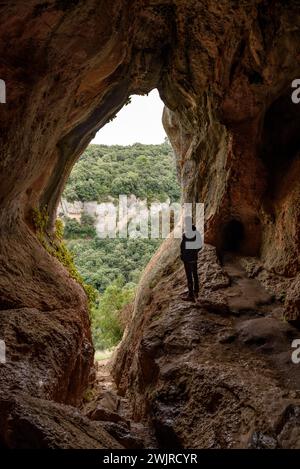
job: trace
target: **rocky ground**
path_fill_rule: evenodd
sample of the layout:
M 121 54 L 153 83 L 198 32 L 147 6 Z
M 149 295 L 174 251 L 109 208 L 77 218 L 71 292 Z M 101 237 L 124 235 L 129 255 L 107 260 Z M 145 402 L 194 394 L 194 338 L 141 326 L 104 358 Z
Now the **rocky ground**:
M 225 254 L 221 265 L 212 246 L 207 246 L 199 259 L 201 290 L 199 298 L 196 303 L 184 301 L 185 280 L 182 266 L 177 272 L 166 275 L 153 290 L 151 302 L 144 312 L 145 320 L 130 361 L 120 350 L 114 370 L 119 389 L 132 402 L 132 416 L 135 420 L 147 422 L 153 430 L 159 447 L 222 448 L 300 448 L 300 366 L 291 362 L 291 340 L 300 337 L 300 331 L 283 319 L 282 293 L 276 291 L 284 292 L 284 284 L 291 281 L 265 271 L 257 259 Z
M 151 281 L 149 289 L 142 297 L 144 302 L 140 324 L 133 319 L 127 334 L 112 358 L 96 362 L 95 384 L 85 395 L 84 403 L 79 408 L 29 395 L 21 389 L 2 397 L 0 409 L 1 445 L 5 447 L 96 448 L 175 448 L 300 448 L 300 366 L 291 361 L 293 339 L 300 338 L 300 329 L 284 320 L 284 292 L 293 280 L 265 270 L 257 258 L 226 254 L 219 260 L 214 247 L 206 245 L 199 257 L 200 295 L 195 303 L 184 300 L 186 284 L 183 266 L 175 261 L 173 270 L 167 266 L 159 282 Z
M 142 423 L 134 422 L 132 415 L 129 401 L 124 397 L 120 396 L 111 373 L 111 359 L 107 359 L 96 362 L 96 380 L 89 399 L 83 406 L 82 411 L 90 420 L 101 422 L 101 426 L 109 433 L 124 447 L 129 449 L 138 448 L 153 448 L 157 447 L 157 442 L 153 433 L 150 427 Z

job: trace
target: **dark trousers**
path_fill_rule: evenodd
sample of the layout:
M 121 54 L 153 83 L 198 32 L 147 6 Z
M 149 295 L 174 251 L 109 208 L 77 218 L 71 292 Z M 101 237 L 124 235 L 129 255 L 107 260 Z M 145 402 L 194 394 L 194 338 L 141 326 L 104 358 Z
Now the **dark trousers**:
M 194 261 L 190 262 L 184 262 L 185 271 L 187 279 L 189 294 L 192 295 L 199 292 L 199 284 L 197 266 L 197 261 Z

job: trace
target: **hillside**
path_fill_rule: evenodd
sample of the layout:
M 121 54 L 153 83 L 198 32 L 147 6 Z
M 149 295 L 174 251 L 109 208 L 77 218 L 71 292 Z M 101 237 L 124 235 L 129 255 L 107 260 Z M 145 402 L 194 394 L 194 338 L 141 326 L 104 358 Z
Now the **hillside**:
M 160 145 L 149 145 L 135 144 L 131 146 L 118 146 L 90 145 L 74 167 L 62 197 L 69 202 L 82 202 L 82 208 L 68 216 L 60 214 L 65 224 L 64 233 L 65 243 L 72 254 L 77 268 L 85 283 L 95 288 L 100 295 L 97 305 L 93 309 L 93 335 L 96 348 L 104 348 L 113 345 L 121 338 L 121 331 L 116 318 L 119 310 L 133 298 L 135 288 L 145 267 L 161 243 L 162 239 L 132 239 L 110 238 L 101 239 L 97 236 L 94 217 L 84 211 L 85 202 L 96 202 L 100 204 L 109 200 L 117 204 L 119 194 L 133 195 L 140 199 L 146 199 L 149 204 L 154 201 L 163 202 L 169 199 L 172 203 L 180 200 L 180 189 L 177 179 L 174 159 L 170 145 L 166 142 Z
M 139 143 L 129 146 L 122 146 L 90 145 L 74 167 L 62 196 L 69 201 L 89 201 L 106 202 L 109 197 L 118 198 L 120 194 L 128 195 L 133 194 L 140 199 L 145 199 L 149 202 L 156 201 L 164 201 L 169 197 L 171 202 L 179 200 L 180 194 L 179 185 L 176 176 L 176 171 L 173 154 L 170 146 L 167 141 L 160 145 L 144 145 Z

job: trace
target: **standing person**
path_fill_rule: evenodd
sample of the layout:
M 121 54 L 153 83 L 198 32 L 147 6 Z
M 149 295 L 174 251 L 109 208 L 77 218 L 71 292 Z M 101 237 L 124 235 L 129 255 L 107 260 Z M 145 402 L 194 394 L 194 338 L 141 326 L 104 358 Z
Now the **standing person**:
M 203 243 L 202 238 L 200 233 L 192 223 L 192 217 L 188 216 L 185 219 L 185 231 L 183 234 L 181 243 L 180 247 L 181 253 L 181 259 L 184 263 L 185 271 L 187 280 L 188 288 L 188 296 L 183 299 L 195 302 L 195 298 L 197 298 L 199 293 L 199 283 L 197 267 L 198 253 L 202 248 Z

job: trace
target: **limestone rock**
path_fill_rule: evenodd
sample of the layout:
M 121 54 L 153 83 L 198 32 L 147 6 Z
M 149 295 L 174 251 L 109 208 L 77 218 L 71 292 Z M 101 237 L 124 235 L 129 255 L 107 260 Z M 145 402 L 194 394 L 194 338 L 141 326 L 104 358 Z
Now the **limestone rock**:
M 2 24 L 0 35 L 0 78 L 6 82 L 7 104 L 0 104 L 0 303 L 1 317 L 0 338 L 7 342 L 9 363 L 1 368 L 0 403 L 5 391 L 24 392 L 36 399 L 50 399 L 78 405 L 89 383 L 93 364 L 91 336 L 85 294 L 68 273 L 42 246 L 32 220 L 32 209 L 48 208 L 48 237 L 53 231 L 58 202 L 73 165 L 96 132 L 120 110 L 132 93 L 144 94 L 157 87 L 165 103 L 164 124 L 174 149 L 184 202 L 205 202 L 206 242 L 223 251 L 232 235 L 240 254 L 260 257 L 263 271 L 295 280 L 287 294 L 287 317 L 299 319 L 298 297 L 300 196 L 299 187 L 299 107 L 291 101 L 291 82 L 300 76 L 300 10 L 298 2 L 244 0 L 240 2 L 203 0 L 103 1 L 32 0 L 25 2 L 2 2 L 0 9 Z M 207 270 L 210 287 L 205 289 L 205 300 L 215 306 L 209 312 L 204 304 L 198 308 L 181 307 L 177 299 L 182 287 L 175 282 L 183 275 L 178 259 L 178 244 L 170 238 L 151 261 L 139 286 L 131 325 L 120 349 L 116 375 L 121 393 L 134 392 L 136 416 L 144 415 L 143 393 L 148 393 L 147 386 L 151 381 L 157 397 L 146 396 L 148 402 L 156 402 L 151 417 L 157 427 L 165 420 L 161 439 L 165 445 L 169 428 L 181 445 L 224 446 L 249 444 L 236 436 L 242 420 L 245 432 L 260 432 L 254 441 L 266 441 L 273 431 L 267 422 L 272 402 L 281 402 L 281 394 L 263 359 L 246 372 L 248 352 L 229 354 L 227 364 L 209 361 L 211 355 L 224 353 L 224 344 L 215 345 L 206 361 L 199 351 L 204 341 L 217 340 L 216 329 L 227 328 L 226 310 L 233 316 L 222 289 L 226 289 L 226 273 L 219 270 L 217 259 Z M 202 419 L 202 427 L 193 424 L 191 414 L 211 416 L 222 407 L 223 435 L 218 434 L 212 418 Z M 178 403 L 177 415 L 168 406 L 168 394 Z M 282 435 L 282 445 L 290 445 L 288 423 Z M 263 405 L 266 387 L 270 390 L 269 404 Z M 175 363 L 165 363 L 170 354 L 177 357 Z M 260 416 L 260 423 L 253 428 L 254 415 Z M 166 299 L 163 288 L 175 292 Z M 232 230 L 234 225 L 240 227 L 240 237 Z M 30 401 L 33 417 L 38 408 Z M 236 372 L 240 372 L 241 385 L 236 382 Z M 176 379 L 181 388 L 168 385 Z M 237 371 L 234 357 L 242 363 Z M 0 433 L 2 440 L 6 438 L 1 426 Z M 273 294 L 279 302 L 278 288 Z M 196 358 L 187 361 L 187 353 Z M 260 398 L 253 403 L 254 392 Z

